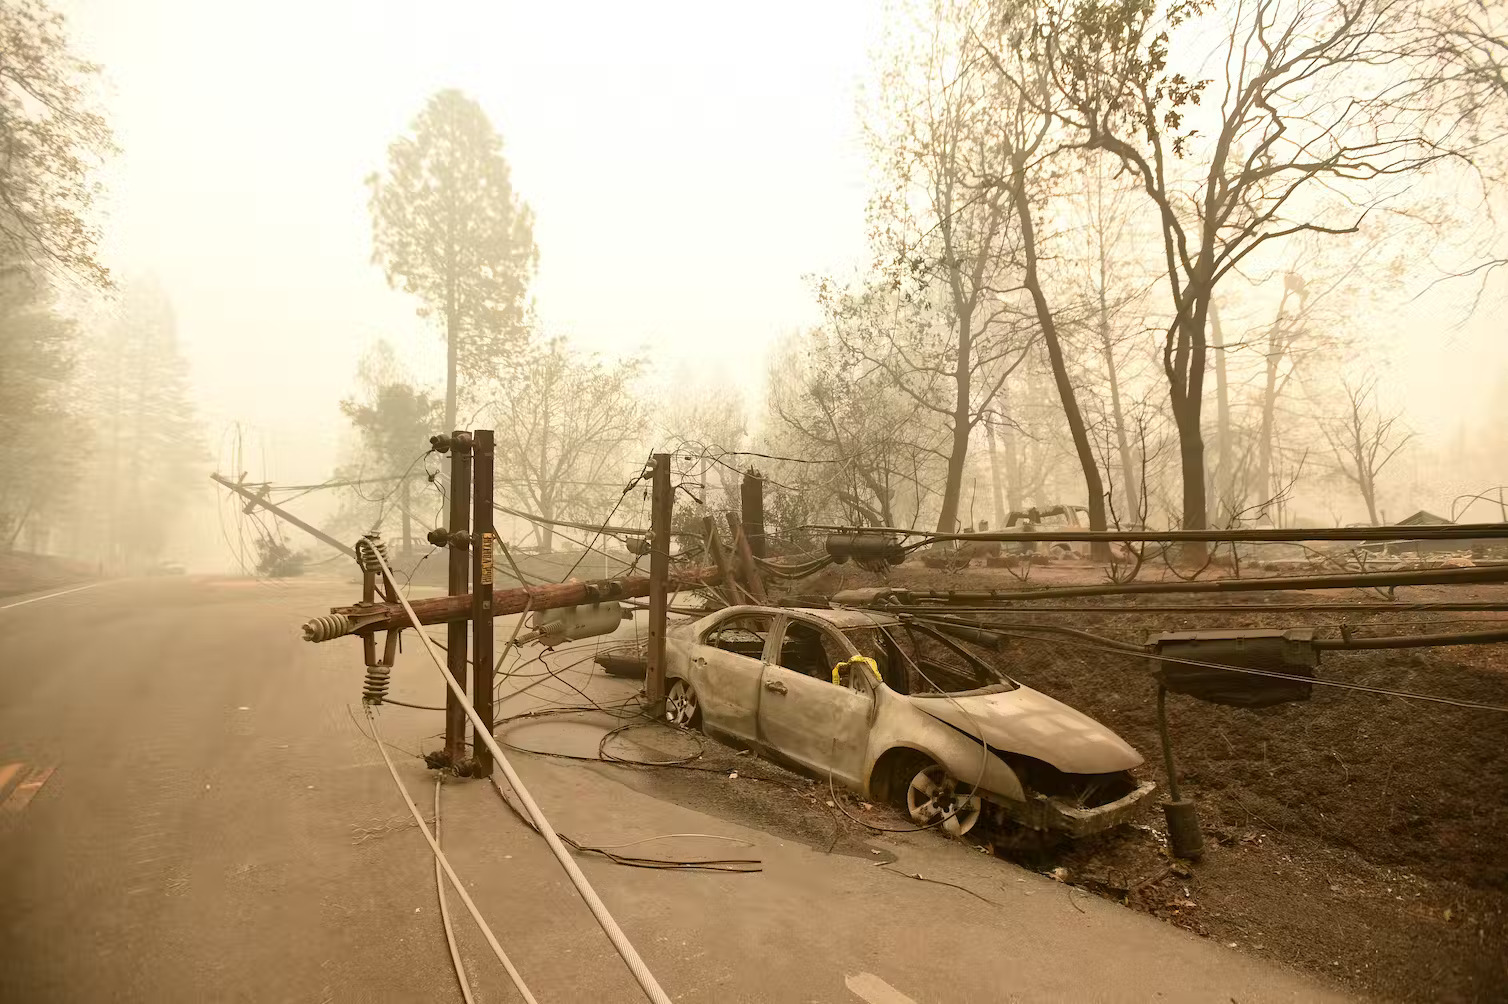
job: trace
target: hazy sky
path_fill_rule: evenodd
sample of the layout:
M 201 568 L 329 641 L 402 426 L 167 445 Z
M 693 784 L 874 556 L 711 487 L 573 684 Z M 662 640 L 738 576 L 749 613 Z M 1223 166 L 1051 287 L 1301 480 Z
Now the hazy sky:
M 118 270 L 151 269 L 176 302 L 182 341 L 212 438 L 235 419 L 265 436 L 275 479 L 312 479 L 327 474 L 342 424 L 336 402 L 351 388 L 357 356 L 376 338 L 388 337 L 443 386 L 439 340 L 372 264 L 364 176 L 384 164 L 386 147 L 437 89 L 454 85 L 480 101 L 502 136 L 516 187 L 535 210 L 541 263 L 535 291 L 545 329 L 613 353 L 651 345 L 664 362 L 702 358 L 757 375 L 765 344 L 816 316 L 804 275 L 841 266 L 863 254 L 867 168 L 853 112 L 877 4 L 848 0 L 735 7 L 703 3 L 420 3 L 272 0 L 251 6 L 187 0 L 74 0 L 72 27 L 86 55 L 105 65 L 106 97 L 123 151 L 110 174 L 109 254 Z
M 866 260 L 864 210 L 870 178 L 856 117 L 857 88 L 880 26 L 880 0 L 777 1 L 752 6 L 697 3 L 398 3 L 373 0 L 268 0 L 252 6 L 188 0 L 72 0 L 73 31 L 83 52 L 105 66 L 105 97 L 124 152 L 109 170 L 109 253 L 119 271 L 153 270 L 172 296 L 211 444 L 236 420 L 267 447 L 269 477 L 288 482 L 327 476 L 344 426 L 336 404 L 351 388 L 357 358 L 377 337 L 388 337 L 434 385 L 443 385 L 439 339 L 372 265 L 364 177 L 384 164 L 386 147 L 438 88 L 456 86 L 478 99 L 502 135 L 517 188 L 536 211 L 541 263 L 535 291 L 545 330 L 609 352 L 649 349 L 666 372 L 707 366 L 758 387 L 768 344 L 817 316 L 806 276 Z M 1442 436 L 1479 417 L 1508 356 L 1501 310 L 1486 310 L 1460 331 L 1448 328 L 1439 298 L 1390 311 L 1390 377 L 1417 427 Z

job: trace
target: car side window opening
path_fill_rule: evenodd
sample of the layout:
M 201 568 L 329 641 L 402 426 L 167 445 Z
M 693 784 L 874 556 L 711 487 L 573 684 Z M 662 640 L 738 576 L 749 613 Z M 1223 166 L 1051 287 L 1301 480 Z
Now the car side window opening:
M 757 660 L 762 659 L 767 638 L 773 626 L 773 617 L 765 614 L 741 614 L 719 623 L 709 630 L 702 639 L 704 644 L 735 654 Z
M 782 668 L 831 683 L 833 667 L 849 659 L 849 654 L 831 634 L 806 622 L 793 619 L 788 621 L 782 642 L 779 663 Z
M 1003 686 L 1015 687 L 1013 681 L 992 665 L 989 654 L 966 642 L 951 638 L 920 625 L 897 624 L 853 629 L 845 633 L 860 653 L 875 659 L 886 685 L 899 693 L 913 695 L 961 692 Z

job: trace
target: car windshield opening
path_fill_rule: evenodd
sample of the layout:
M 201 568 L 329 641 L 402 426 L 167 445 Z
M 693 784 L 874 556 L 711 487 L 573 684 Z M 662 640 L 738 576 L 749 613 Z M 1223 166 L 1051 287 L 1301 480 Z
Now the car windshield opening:
M 985 689 L 1015 689 L 1016 683 L 993 665 L 995 654 L 973 643 L 953 638 L 924 625 L 909 623 L 848 629 L 845 633 L 861 654 L 875 660 L 882 678 L 891 689 L 906 695 L 948 694 Z
M 703 639 L 704 644 L 755 660 L 762 658 L 767 638 L 774 620 L 768 615 L 744 614 L 723 621 L 707 632 Z

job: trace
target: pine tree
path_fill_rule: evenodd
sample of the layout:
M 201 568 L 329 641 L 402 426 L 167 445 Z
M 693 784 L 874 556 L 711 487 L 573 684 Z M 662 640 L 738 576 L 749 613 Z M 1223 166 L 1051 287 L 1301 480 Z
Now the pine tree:
M 443 324 L 447 348 L 447 378 L 444 429 L 455 429 L 458 370 L 471 375 L 491 375 L 502 355 L 525 340 L 526 295 L 536 262 L 532 213 L 514 193 L 500 138 L 478 104 L 454 89 L 434 94 L 413 124 L 412 135 L 401 136 L 390 145 L 387 175 L 370 177 L 375 262 L 382 264 L 390 283 L 421 299 L 421 316 L 438 315 Z
M 126 287 L 117 317 L 105 326 L 93 343 L 90 369 L 91 401 L 96 417 L 89 505 L 104 509 L 97 526 L 104 532 L 101 559 L 111 568 L 133 569 L 157 559 L 167 544 L 206 454 L 188 392 L 186 363 L 178 351 L 175 316 L 165 292 L 152 280 L 137 280 Z

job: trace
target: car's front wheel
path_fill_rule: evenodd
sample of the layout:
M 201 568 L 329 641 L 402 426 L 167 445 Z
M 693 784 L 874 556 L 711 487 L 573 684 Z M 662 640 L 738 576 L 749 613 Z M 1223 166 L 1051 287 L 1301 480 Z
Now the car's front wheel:
M 953 836 L 964 836 L 975 826 L 981 816 L 981 800 L 953 777 L 942 765 L 932 762 L 915 762 L 917 767 L 907 786 L 905 797 L 907 811 L 911 819 L 920 826 L 937 826 Z
M 672 679 L 667 692 L 664 716 L 665 721 L 673 726 L 692 729 L 700 729 L 702 719 L 698 696 L 690 683 L 681 679 Z

